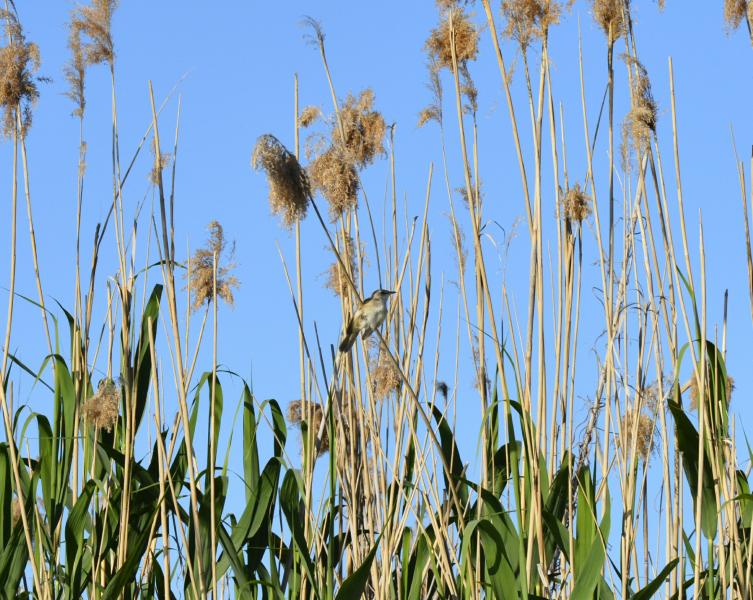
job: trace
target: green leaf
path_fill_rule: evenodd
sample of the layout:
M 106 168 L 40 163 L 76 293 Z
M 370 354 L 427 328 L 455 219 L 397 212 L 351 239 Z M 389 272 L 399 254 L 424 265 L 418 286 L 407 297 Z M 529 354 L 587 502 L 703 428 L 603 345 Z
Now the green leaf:
M 359 600 L 362 596 L 369 578 L 370 570 L 381 539 L 381 533 L 361 565 L 343 582 L 334 600 Z
M 136 364 L 134 365 L 135 377 L 134 381 L 135 387 L 135 422 L 137 432 L 141 423 L 147 402 L 149 386 L 151 381 L 152 369 L 150 342 L 150 328 L 151 330 L 151 339 L 157 340 L 157 326 L 163 285 L 155 284 L 142 314 L 141 323 L 141 332 L 135 354 Z M 156 356 L 156 348 L 154 351 Z
M 89 574 L 82 567 L 83 556 L 86 551 L 83 538 L 85 529 L 89 521 L 88 508 L 93 494 L 96 488 L 94 480 L 88 480 L 76 503 L 69 513 L 65 528 L 67 569 L 70 579 L 71 597 L 83 597 L 83 592 L 88 582 Z
M 679 562 L 679 558 L 675 558 L 667 564 L 657 576 L 648 584 L 638 592 L 632 596 L 632 600 L 647 600 L 653 597 L 663 584 L 669 575 Z
M 694 507 L 697 507 L 698 497 L 697 498 L 699 463 L 698 445 L 699 441 L 699 434 L 681 407 L 676 403 L 670 400 L 668 405 L 675 422 L 675 429 L 678 448 L 683 456 L 683 468 L 689 485 Z M 717 530 L 716 503 L 713 482 L 713 476 L 708 455 L 704 455 L 703 479 L 701 491 L 701 527 L 704 534 L 708 539 L 715 539 Z

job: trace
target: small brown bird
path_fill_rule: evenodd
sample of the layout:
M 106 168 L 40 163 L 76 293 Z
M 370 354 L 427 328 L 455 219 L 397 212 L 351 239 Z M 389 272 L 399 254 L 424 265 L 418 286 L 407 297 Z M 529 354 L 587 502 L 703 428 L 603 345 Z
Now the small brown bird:
M 339 346 L 340 353 L 349 351 L 359 334 L 364 339 L 371 335 L 383 322 L 387 315 L 387 298 L 396 292 L 383 289 L 377 289 L 365 300 L 361 306 L 352 316 L 349 321 L 343 338 Z

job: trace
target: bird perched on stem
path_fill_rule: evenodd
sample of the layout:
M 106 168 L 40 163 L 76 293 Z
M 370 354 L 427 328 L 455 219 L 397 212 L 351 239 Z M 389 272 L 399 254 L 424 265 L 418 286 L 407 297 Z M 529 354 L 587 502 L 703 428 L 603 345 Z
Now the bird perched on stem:
M 349 321 L 343 338 L 339 346 L 340 352 L 346 352 L 350 350 L 360 332 L 363 340 L 370 335 L 383 323 L 387 315 L 387 298 L 396 292 L 383 289 L 377 289 L 365 300 L 361 306 L 352 316 Z

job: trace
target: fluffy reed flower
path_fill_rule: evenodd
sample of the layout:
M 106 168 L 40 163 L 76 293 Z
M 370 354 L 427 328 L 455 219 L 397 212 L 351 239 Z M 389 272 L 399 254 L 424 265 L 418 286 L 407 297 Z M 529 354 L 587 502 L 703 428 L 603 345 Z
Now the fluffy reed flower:
M 152 142 L 151 148 L 153 159 L 153 165 L 149 175 L 149 180 L 152 185 L 158 186 L 161 178 L 162 173 L 172 159 L 172 153 L 164 152 L 160 151 L 159 156 L 159 161 L 157 158 L 157 154 L 155 151 L 155 146 Z
M 551 26 L 558 23 L 561 15 L 561 5 L 555 0 L 503 0 L 501 10 L 506 19 L 506 27 L 502 34 L 517 41 L 524 52 L 532 41 L 545 39 Z
M 625 24 L 623 6 L 625 12 L 629 7 L 629 0 L 593 0 L 592 6 L 594 19 L 607 36 L 609 44 L 611 44 L 625 33 Z
M 98 64 L 108 63 L 112 69 L 114 62 L 114 47 L 111 30 L 112 17 L 118 3 L 114 0 L 94 0 L 90 6 L 76 8 L 72 13 L 69 28 L 69 35 L 68 46 L 71 52 L 71 58 L 63 70 L 70 87 L 66 94 L 77 105 L 72 115 L 82 117 L 85 107 L 85 74 L 87 67 Z
M 345 211 L 357 206 L 359 183 L 357 172 L 354 165 L 340 148 L 336 146 L 330 146 L 327 150 L 315 158 L 308 167 L 308 173 L 313 188 L 320 191 L 328 202 L 331 216 L 334 220 Z
M 452 69 L 452 30 L 454 30 L 454 41 L 456 61 L 459 65 L 476 58 L 478 53 L 479 32 L 466 13 L 458 7 L 451 7 L 445 14 L 439 26 L 432 31 L 425 45 L 425 49 L 435 63 L 437 69 L 445 68 Z
M 450 215 L 450 220 L 452 228 L 452 242 L 455 248 L 455 258 L 457 266 L 459 272 L 465 270 L 468 254 L 466 243 L 465 233 L 457 222 L 457 220 Z
M 191 307 L 193 311 L 199 310 L 206 303 L 213 301 L 216 282 L 216 295 L 227 303 L 232 306 L 234 302 L 233 290 L 239 288 L 239 280 L 230 272 L 237 266 L 232 262 L 235 251 L 235 245 L 231 243 L 228 253 L 228 245 L 224 237 L 224 232 L 220 222 L 213 221 L 207 226 L 210 233 L 207 243 L 207 247 L 198 249 L 191 260 L 186 276 L 189 280 L 192 300 Z
M 377 111 L 373 109 L 374 95 L 372 89 L 366 89 L 356 98 L 349 93 L 340 111 L 340 120 L 342 124 L 342 137 L 337 127 L 333 132 L 332 139 L 341 142 L 348 157 L 357 167 L 362 168 L 373 162 L 377 155 L 385 153 L 383 142 L 386 131 L 386 126 L 383 116 Z
M 296 400 L 291 402 L 288 406 L 287 418 L 289 423 L 294 426 L 298 426 L 308 418 L 311 420 L 307 424 L 308 432 L 312 437 L 317 435 L 320 429 L 324 415 L 322 405 L 314 402 Z M 327 426 L 325 425 L 316 458 L 327 452 L 330 446 Z
M 300 114 L 298 120 L 299 127 L 306 128 L 313 124 L 321 115 L 321 110 L 316 106 L 311 105 L 304 108 Z
M 13 13 L 7 10 L 0 10 L 0 17 L 4 18 L 7 40 L 7 44 L 0 49 L 0 104 L 4 115 L 3 128 L 5 136 L 11 136 L 16 129 L 16 114 L 20 112 L 21 120 L 21 132 L 23 136 L 31 125 L 32 117 L 32 108 L 38 99 L 39 94 L 34 75 L 40 65 L 40 57 L 38 45 L 31 42 L 27 42 L 20 24 Z
M 378 360 L 372 363 L 370 372 L 374 394 L 377 400 L 381 400 L 387 398 L 391 393 L 399 390 L 402 379 L 398 370 L 390 359 L 384 352 L 380 352 Z
M 628 450 L 632 447 L 634 436 L 636 441 L 636 455 L 646 461 L 654 449 L 654 421 L 648 416 L 635 410 L 628 410 L 623 416 L 621 421 L 622 427 L 622 432 L 617 441 L 619 446 L 624 445 Z
M 736 30 L 740 25 L 743 19 L 747 18 L 749 21 L 753 15 L 753 3 L 748 0 L 724 0 L 724 19 L 730 31 Z
M 631 85 L 632 106 L 627 116 L 627 120 L 634 143 L 637 148 L 643 148 L 650 140 L 651 134 L 656 132 L 657 118 L 657 105 L 652 95 L 650 81 L 646 70 L 641 63 L 634 59 L 627 57 L 626 61 L 635 67 Z
M 305 217 L 311 192 L 309 181 L 305 171 L 300 165 L 295 156 L 287 150 L 277 138 L 269 134 L 265 134 L 258 138 L 252 154 L 251 164 L 254 169 L 265 169 L 269 186 L 269 200 L 272 211 L 281 217 L 286 227 L 290 228 L 296 222 Z
M 120 398 L 121 396 L 119 387 L 112 379 L 103 379 L 99 384 L 97 391 L 82 405 L 82 415 L 84 419 L 88 424 L 96 429 L 106 429 L 109 433 L 117 422 L 119 412 Z
M 569 188 L 562 198 L 561 202 L 565 218 L 571 221 L 576 221 L 581 222 L 591 214 L 591 198 L 581 189 L 580 184 L 576 183 L 573 187 Z
M 325 283 L 325 287 L 331 290 L 334 295 L 341 297 L 348 297 L 350 288 L 348 283 L 346 274 L 343 273 L 343 268 L 336 256 L 327 271 L 327 279 Z M 343 261 L 347 265 L 351 279 L 355 281 L 358 271 L 357 254 L 352 236 L 346 234 L 345 241 L 338 250 Z
M 690 410 L 697 410 L 700 395 L 699 393 L 696 376 L 692 376 L 690 380 L 690 387 L 689 391 L 690 395 Z M 727 406 L 729 405 L 735 385 L 734 379 L 728 375 L 725 389 Z M 707 373 L 705 396 L 707 401 L 709 400 L 711 392 L 711 373 Z

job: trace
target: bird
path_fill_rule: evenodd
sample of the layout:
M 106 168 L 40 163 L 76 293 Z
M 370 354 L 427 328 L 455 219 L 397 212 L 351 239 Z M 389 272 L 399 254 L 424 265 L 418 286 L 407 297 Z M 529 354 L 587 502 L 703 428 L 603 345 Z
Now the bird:
M 383 322 L 387 315 L 387 298 L 396 292 L 384 289 L 377 289 L 364 301 L 360 307 L 351 317 L 346 328 L 344 336 L 339 346 L 339 352 L 346 352 L 350 350 L 360 332 L 363 340 L 371 335 Z

